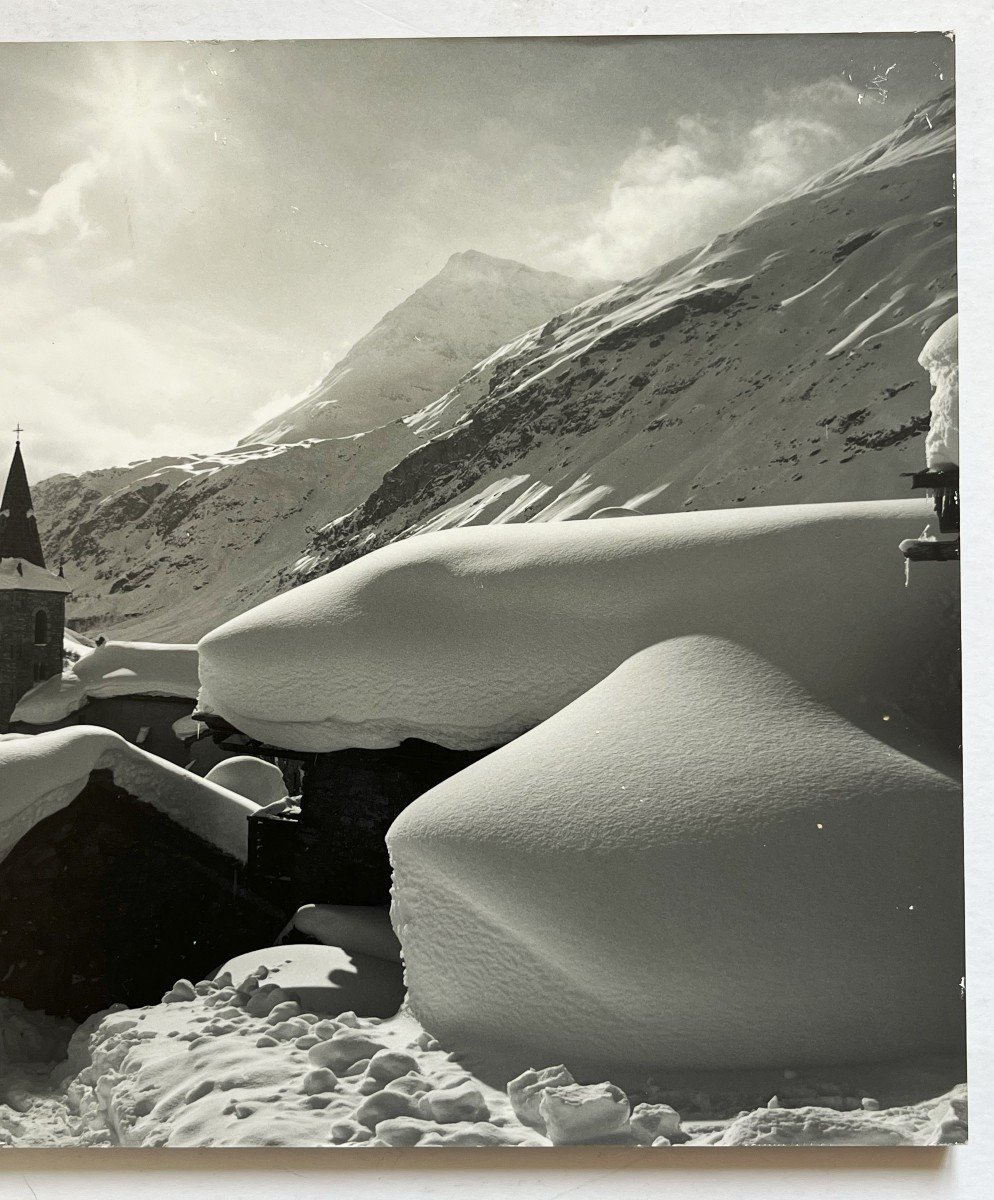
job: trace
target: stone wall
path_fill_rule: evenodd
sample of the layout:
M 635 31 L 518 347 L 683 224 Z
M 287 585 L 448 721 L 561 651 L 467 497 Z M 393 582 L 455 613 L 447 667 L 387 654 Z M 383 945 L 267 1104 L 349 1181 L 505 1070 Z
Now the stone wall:
M 179 976 L 199 980 L 234 955 L 273 943 L 292 913 L 281 910 L 247 884 L 242 866 L 116 786 L 108 771 L 94 771 L 85 790 L 69 806 L 35 825 L 0 865 L 0 994 L 23 1001 L 27 1008 L 78 1020 L 117 1001 L 136 1006 L 156 1001 Z
M 65 597 L 62 593 L 13 589 L 0 591 L 0 733 L 7 730 L 11 713 L 19 700 L 35 683 L 61 673 L 62 667 Z M 36 619 L 39 612 L 45 613 L 46 636 L 44 642 L 36 643 Z

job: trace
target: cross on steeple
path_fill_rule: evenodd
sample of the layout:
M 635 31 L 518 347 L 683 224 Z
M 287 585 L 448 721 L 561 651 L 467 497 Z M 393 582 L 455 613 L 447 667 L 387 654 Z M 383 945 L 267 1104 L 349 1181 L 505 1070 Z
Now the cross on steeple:
M 14 430 L 17 444 L 19 444 L 20 439 L 20 435 L 23 431 L 23 428 L 18 423 Z

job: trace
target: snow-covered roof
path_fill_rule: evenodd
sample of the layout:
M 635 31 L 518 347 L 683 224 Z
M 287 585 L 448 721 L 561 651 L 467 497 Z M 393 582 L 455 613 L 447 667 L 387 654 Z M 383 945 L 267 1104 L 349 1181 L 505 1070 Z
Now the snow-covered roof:
M 0 590 L 17 590 L 50 592 L 68 594 L 72 591 L 70 585 L 62 578 L 26 559 L 12 557 L 0 559 Z
M 67 805 L 83 790 L 93 769 L 109 768 L 120 787 L 226 853 L 244 861 L 247 853 L 247 817 L 258 807 L 254 802 L 198 777 L 136 747 L 112 731 L 90 726 L 80 726 L 38 734 L 9 734 L 0 736 L 0 860 L 38 822 Z
M 201 709 L 219 714 L 245 733 L 280 747 L 316 751 L 393 745 L 413 736 L 454 748 L 481 748 L 505 742 L 548 718 L 645 646 L 687 633 L 710 633 L 737 641 L 789 668 L 796 679 L 841 710 L 875 721 L 895 705 L 913 708 L 922 700 L 918 674 L 924 657 L 946 653 L 926 631 L 955 600 L 955 574 L 921 572 L 906 590 L 898 541 L 930 518 L 928 501 L 914 497 L 898 501 L 787 506 L 643 516 L 603 521 L 471 527 L 408 538 L 272 599 L 222 625 L 200 642 Z M 861 684 L 854 691 L 847 656 L 860 657 Z
M 109 641 L 86 653 L 60 676 L 56 676 L 37 685 L 20 700 L 12 715 L 13 721 L 39 725 L 55 723 L 82 707 L 88 699 L 128 695 L 171 696 L 194 699 L 199 689 L 197 649 L 196 645 Z
M 671 1070 L 875 1061 L 956 1048 L 962 1035 L 962 858 L 960 794 L 956 782 L 875 738 L 885 711 L 870 733 L 837 715 L 764 657 L 724 639 L 695 636 L 671 639 L 641 651 L 560 713 L 416 799 L 393 824 L 387 838 L 393 865 L 393 920 L 402 944 L 412 1011 L 437 1038 L 505 1077 L 538 1062 L 563 1062 L 579 1075 L 627 1084 Z M 863 687 L 863 656 L 839 648 L 851 691 Z

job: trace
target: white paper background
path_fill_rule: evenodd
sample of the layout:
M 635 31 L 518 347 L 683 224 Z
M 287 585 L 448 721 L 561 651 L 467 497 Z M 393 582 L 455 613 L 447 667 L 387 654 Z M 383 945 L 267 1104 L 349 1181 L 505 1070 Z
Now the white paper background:
M 967 811 L 968 945 L 970 1039 L 971 1145 L 953 1150 L 690 1150 L 658 1154 L 614 1148 L 555 1151 L 268 1151 L 8 1151 L 0 1156 L 0 1200 L 160 1200 L 177 1194 L 235 1196 L 242 1200 L 409 1197 L 540 1200 L 637 1199 L 663 1195 L 748 1200 L 819 1200 L 823 1197 L 857 1197 L 861 1200 L 979 1200 L 994 1188 L 994 941 L 991 911 L 994 894 L 994 791 L 989 763 L 994 696 L 991 683 L 994 520 L 994 439 L 990 280 L 994 266 L 994 191 L 992 187 L 994 46 L 994 11 L 989 0 L 835 0 L 827 7 L 773 0 L 724 0 L 703 6 L 642 0 L 257 0 L 62 0 L 0 0 L 0 38 L 14 40 L 350 37 L 811 32 L 954 30 L 957 36 L 957 117 L 963 419 L 964 601 Z

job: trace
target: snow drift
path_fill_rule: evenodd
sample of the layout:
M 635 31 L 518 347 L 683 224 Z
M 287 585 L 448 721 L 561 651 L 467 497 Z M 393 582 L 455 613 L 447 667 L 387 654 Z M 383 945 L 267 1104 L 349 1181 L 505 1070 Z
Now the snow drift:
M 247 817 L 258 807 L 252 801 L 198 777 L 136 747 L 112 731 L 90 726 L 80 726 L 33 735 L 17 734 L 0 735 L 0 861 L 36 823 L 72 802 L 83 790 L 93 769 L 109 768 L 117 784 L 140 801 L 148 803 L 181 826 L 243 862 L 247 855 Z
M 939 468 L 957 465 L 959 461 L 958 333 L 958 315 L 954 315 L 942 324 L 927 341 L 919 358 L 919 364 L 928 371 L 933 389 L 930 426 L 926 442 L 926 460 L 928 468 Z
M 225 759 L 216 765 L 206 774 L 205 779 L 210 782 L 249 799 L 255 804 L 262 806 L 284 799 L 288 794 L 283 775 L 277 766 L 252 756 L 234 756 Z
M 88 699 L 127 695 L 170 696 L 194 699 L 199 689 L 197 646 L 193 645 L 118 641 L 110 641 L 84 653 L 68 670 L 35 686 L 19 702 L 12 715 L 12 721 L 35 725 L 54 724 L 81 708 Z
M 677 1068 L 747 1067 L 869 1061 L 956 1047 L 962 1037 L 962 852 L 959 789 L 954 781 L 891 748 L 836 714 L 756 653 L 715 637 L 684 637 L 642 650 L 561 713 L 422 796 L 397 819 L 387 837 L 395 872 L 393 918 L 404 949 L 412 1011 L 434 1036 L 508 1077 L 535 1062 L 563 1061 L 577 1075 L 626 1083 Z M 859 672 L 846 651 L 854 689 Z
M 896 744 L 920 738 L 915 726 L 927 727 L 930 739 L 955 752 L 957 733 L 958 598 L 954 571 L 925 572 L 906 590 L 897 542 L 909 529 L 924 526 L 931 511 L 926 500 L 908 500 L 640 516 L 592 522 L 464 528 L 398 542 L 273 599 L 219 627 L 200 642 L 201 708 L 221 715 L 246 733 L 276 746 L 311 751 L 390 746 L 412 736 L 454 748 L 482 748 L 506 742 L 549 717 L 597 683 L 637 651 L 666 638 L 703 633 L 727 638 L 758 652 L 831 707 Z

